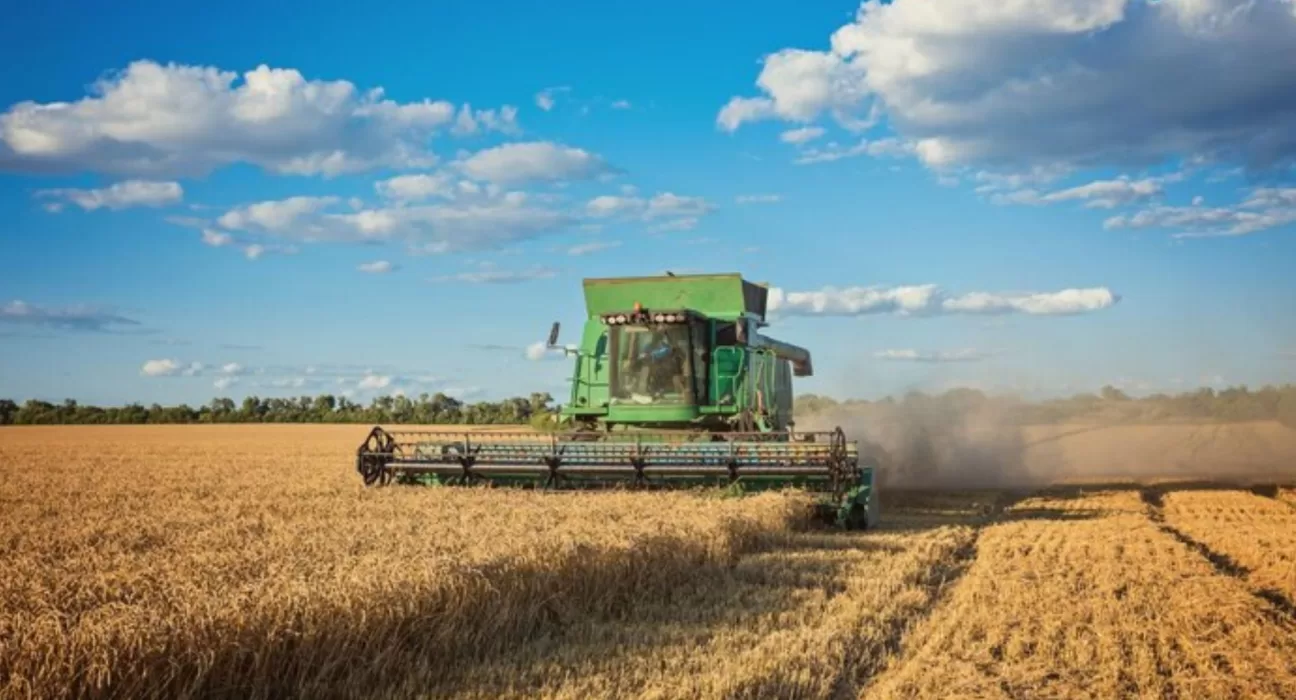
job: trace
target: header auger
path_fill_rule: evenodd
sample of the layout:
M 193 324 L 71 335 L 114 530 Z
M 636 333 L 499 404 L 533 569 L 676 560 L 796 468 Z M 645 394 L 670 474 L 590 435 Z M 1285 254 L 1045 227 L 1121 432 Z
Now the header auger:
M 574 360 L 571 396 L 559 415 L 567 429 L 553 434 L 530 432 L 453 432 L 373 429 L 358 451 L 357 467 L 366 484 L 411 483 L 462 485 L 489 483 L 546 488 L 668 488 L 722 486 L 747 491 L 797 487 L 817 494 L 818 511 L 842 528 L 857 529 L 874 526 L 878 516 L 873 464 L 840 429 L 826 432 L 796 432 L 792 420 L 792 377 L 812 375 L 811 355 L 805 349 L 764 336 L 767 287 L 746 281 L 736 274 L 596 279 L 584 280 L 587 315 L 579 345 L 564 349 Z M 557 349 L 559 325 L 553 324 L 548 345 Z

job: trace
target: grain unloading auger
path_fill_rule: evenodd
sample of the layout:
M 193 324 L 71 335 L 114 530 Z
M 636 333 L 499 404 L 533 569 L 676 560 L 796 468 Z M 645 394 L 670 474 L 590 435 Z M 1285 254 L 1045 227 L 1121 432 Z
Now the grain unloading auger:
M 374 428 L 357 452 L 357 468 L 366 484 L 413 483 L 456 485 L 495 484 L 560 489 L 621 487 L 638 488 L 679 488 L 719 485 L 740 492 L 794 488 L 816 493 L 816 508 L 824 518 L 850 530 L 873 526 L 878 516 L 874 461 L 839 429 L 823 432 L 795 432 L 792 420 L 792 377 L 812 375 L 809 351 L 762 335 L 768 289 L 728 274 L 600 279 L 584 280 L 587 317 L 579 346 L 562 348 L 575 359 L 571 395 L 559 414 L 567 429 L 560 432 L 455 432 Z M 549 346 L 557 348 L 557 323 L 550 332 Z

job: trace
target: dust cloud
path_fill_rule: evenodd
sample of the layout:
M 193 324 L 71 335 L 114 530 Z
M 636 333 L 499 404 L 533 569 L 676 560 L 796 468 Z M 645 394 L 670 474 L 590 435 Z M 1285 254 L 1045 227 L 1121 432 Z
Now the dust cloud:
M 951 406 L 925 402 L 901 401 L 836 406 L 798 421 L 798 429 L 810 431 L 842 428 L 848 439 L 858 441 L 861 457 L 872 456 L 879 462 L 878 478 L 884 488 L 1018 488 L 1040 485 L 1040 480 L 1032 475 L 1026 463 L 1026 440 L 1014 416 L 1002 405 Z
M 1296 483 L 1296 431 L 1270 420 L 1245 422 L 1093 420 L 1046 424 L 1027 424 L 1022 421 L 1024 402 L 1009 398 L 965 402 L 942 400 L 932 397 L 908 397 L 904 400 L 841 404 L 798 419 L 796 429 L 804 431 L 843 429 L 848 439 L 858 442 L 862 456 L 871 454 L 879 464 L 878 479 L 883 488 L 924 489 L 1025 489 L 1065 483 L 1146 482 L 1165 480 L 1193 480 L 1241 484 Z

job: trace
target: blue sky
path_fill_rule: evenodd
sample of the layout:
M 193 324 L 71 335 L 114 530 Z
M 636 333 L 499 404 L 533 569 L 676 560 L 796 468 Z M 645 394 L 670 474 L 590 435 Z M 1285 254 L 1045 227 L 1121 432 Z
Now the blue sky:
M 772 334 L 814 351 L 817 375 L 799 388 L 844 397 L 963 386 L 1050 396 L 1116 384 L 1136 393 L 1296 381 L 1296 174 L 1296 5 L 1289 0 L 1106 0 L 995 4 L 900 0 L 882 5 L 845 2 L 653 4 L 410 3 L 373 13 L 325 3 L 277 6 L 232 2 L 198 12 L 159 2 L 118 3 L 112 11 L 56 1 L 17 10 L 0 29 L 0 60 L 13 67 L 0 89 L 0 397 L 197 403 L 224 396 L 447 391 L 473 400 L 543 390 L 564 394 L 567 361 L 527 350 L 559 319 L 571 340 L 582 318 L 581 277 L 733 270 L 778 288 Z

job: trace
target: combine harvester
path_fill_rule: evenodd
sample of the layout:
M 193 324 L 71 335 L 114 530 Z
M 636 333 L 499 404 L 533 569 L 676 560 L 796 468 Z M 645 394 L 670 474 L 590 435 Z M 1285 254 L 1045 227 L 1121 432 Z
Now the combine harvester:
M 597 279 L 584 280 L 587 317 L 579 346 L 558 348 L 559 323 L 550 332 L 549 347 L 575 357 L 571 395 L 559 414 L 567 429 L 557 433 L 408 431 L 374 428 L 358 451 L 357 468 L 366 484 L 413 483 L 448 485 L 496 484 L 557 489 L 725 487 L 740 493 L 793 487 L 815 493 L 819 516 L 845 529 L 874 527 L 878 517 L 874 462 L 862 463 L 856 442 L 848 441 L 841 428 L 828 432 L 795 432 L 792 420 L 792 378 L 812 375 L 810 352 L 763 335 L 768 288 L 730 274 Z

